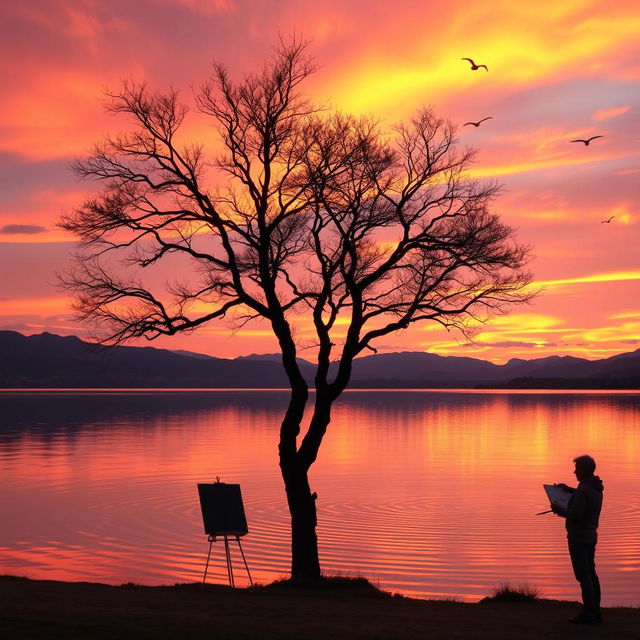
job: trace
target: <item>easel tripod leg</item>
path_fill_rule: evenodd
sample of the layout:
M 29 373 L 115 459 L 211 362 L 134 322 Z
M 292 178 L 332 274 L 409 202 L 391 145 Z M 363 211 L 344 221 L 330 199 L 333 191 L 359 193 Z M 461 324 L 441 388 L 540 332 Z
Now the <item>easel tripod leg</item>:
M 236 535 L 236 538 L 241 554 L 247 573 L 251 586 L 254 584 L 251 576 L 246 558 L 241 545 L 240 537 Z
M 210 535 L 209 539 L 210 543 L 206 564 L 202 583 L 202 589 L 204 589 L 209 564 L 213 541 L 213 539 Z
M 224 538 L 226 559 L 227 561 L 227 566 L 229 579 L 229 583 L 231 588 L 235 588 L 235 585 L 232 564 L 230 550 L 228 538 L 225 534 Z

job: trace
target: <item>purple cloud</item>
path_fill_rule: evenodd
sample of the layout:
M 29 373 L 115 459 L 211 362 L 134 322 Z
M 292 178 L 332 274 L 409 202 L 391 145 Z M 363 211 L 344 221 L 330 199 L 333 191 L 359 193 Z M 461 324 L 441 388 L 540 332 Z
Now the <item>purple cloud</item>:
M 32 235 L 42 233 L 47 231 L 46 227 L 38 225 L 28 225 L 14 224 L 5 225 L 0 228 L 0 234 L 25 234 Z
M 469 343 L 465 343 L 460 346 L 469 348 L 482 347 L 507 348 L 520 347 L 526 348 L 535 347 L 540 347 L 539 343 L 532 342 L 518 341 L 482 342 L 476 341 Z M 545 342 L 544 347 L 552 347 L 557 346 L 556 343 Z

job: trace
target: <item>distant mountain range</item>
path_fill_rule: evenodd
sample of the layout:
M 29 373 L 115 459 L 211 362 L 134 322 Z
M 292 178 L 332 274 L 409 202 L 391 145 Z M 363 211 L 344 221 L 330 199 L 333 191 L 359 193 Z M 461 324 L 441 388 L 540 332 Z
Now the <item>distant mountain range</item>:
M 217 358 L 187 351 L 173 351 L 148 347 L 132 347 L 102 348 L 74 337 L 63 337 L 47 333 L 29 336 L 11 331 L 0 331 L 0 388 L 279 388 L 288 387 L 278 354 L 249 355 L 232 359 Z M 444 356 L 421 352 L 388 353 L 365 356 L 354 361 L 351 388 L 579 388 L 640 389 L 640 349 L 595 361 L 567 356 L 554 356 L 530 360 L 512 359 L 503 365 L 468 357 Z M 299 363 L 306 378 L 312 383 L 315 367 L 311 362 L 300 359 Z

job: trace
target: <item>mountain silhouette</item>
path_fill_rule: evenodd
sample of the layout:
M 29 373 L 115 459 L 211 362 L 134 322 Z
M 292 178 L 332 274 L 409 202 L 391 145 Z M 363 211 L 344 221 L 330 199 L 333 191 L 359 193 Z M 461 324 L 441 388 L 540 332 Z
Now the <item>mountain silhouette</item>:
M 76 337 L 63 337 L 47 333 L 27 337 L 17 332 L 0 331 L 0 387 L 20 388 L 212 388 L 285 387 L 286 378 L 281 366 L 274 362 L 251 362 L 250 367 L 244 362 L 195 354 L 185 355 L 163 349 L 122 346 L 107 349 L 83 341 Z
M 213 357 L 188 351 L 174 351 L 149 347 L 122 346 L 106 349 L 72 336 L 64 337 L 48 333 L 27 336 L 11 331 L 0 331 L 0 387 L 7 388 L 287 388 L 287 382 L 279 354 L 257 354 L 230 359 Z M 384 353 L 362 357 L 354 361 L 350 388 L 457 388 L 493 387 L 536 388 L 605 388 L 636 389 L 640 387 L 640 349 L 595 361 L 569 356 L 553 356 L 530 360 L 515 358 L 502 365 L 471 357 L 444 356 L 421 352 Z M 312 384 L 315 368 L 311 362 L 299 358 L 299 364 L 306 379 Z
M 500 366 L 484 360 L 468 357 L 445 356 L 420 352 L 389 353 L 363 357 L 354 361 L 351 387 L 380 387 L 427 387 L 438 388 L 491 386 L 525 388 L 637 388 L 640 384 L 640 349 L 630 353 L 621 354 L 607 359 L 594 361 L 570 356 L 553 356 L 529 360 L 515 358 Z

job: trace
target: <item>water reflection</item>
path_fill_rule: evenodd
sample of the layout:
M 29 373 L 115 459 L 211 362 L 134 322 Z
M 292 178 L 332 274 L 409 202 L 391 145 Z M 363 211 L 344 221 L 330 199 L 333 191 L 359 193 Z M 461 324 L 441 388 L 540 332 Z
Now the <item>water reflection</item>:
M 640 480 L 637 462 L 640 451 L 640 402 L 637 394 L 364 391 L 347 393 L 335 410 L 333 422 L 311 476 L 318 495 L 321 553 L 324 570 L 371 576 L 387 589 L 423 596 L 453 595 L 472 601 L 487 594 L 499 581 L 527 579 L 549 597 L 578 598 L 565 547 L 563 521 L 554 517 L 532 515 L 546 506 L 541 483 L 573 480 L 571 458 L 587 451 L 595 457 L 606 486 L 598 557 L 606 604 L 640 604 Z M 195 483 L 216 478 L 241 483 L 250 530 L 245 546 L 254 578 L 263 583 L 288 573 L 288 516 L 276 459 L 278 423 L 287 399 L 286 393 L 273 391 L 156 392 L 0 393 L 0 509 L 4 520 L 0 533 L 1 570 L 6 573 L 74 580 L 158 583 L 199 580 L 208 546 L 201 525 Z M 226 573 L 220 548 L 209 572 L 213 580 L 225 582 Z

